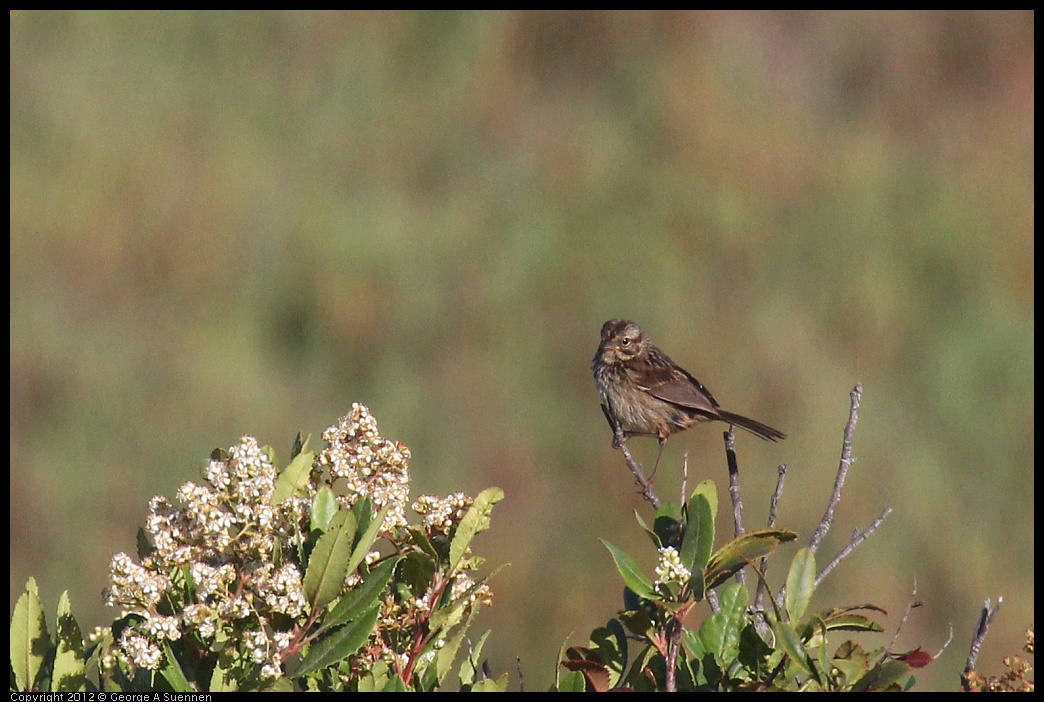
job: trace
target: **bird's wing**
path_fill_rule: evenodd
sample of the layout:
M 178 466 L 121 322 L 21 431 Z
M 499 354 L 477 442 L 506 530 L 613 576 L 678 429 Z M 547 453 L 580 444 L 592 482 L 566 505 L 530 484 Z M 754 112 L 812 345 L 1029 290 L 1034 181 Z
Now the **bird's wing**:
M 642 378 L 642 389 L 655 397 L 668 402 L 716 415 L 719 407 L 711 392 L 695 378 L 682 369 L 665 367 L 647 369 Z

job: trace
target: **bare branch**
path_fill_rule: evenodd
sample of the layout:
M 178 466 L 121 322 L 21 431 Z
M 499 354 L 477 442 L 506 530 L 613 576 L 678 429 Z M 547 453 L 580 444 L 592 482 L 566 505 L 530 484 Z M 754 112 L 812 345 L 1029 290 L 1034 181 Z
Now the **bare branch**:
M 969 674 L 975 670 L 981 646 L 984 641 L 989 629 L 1003 602 L 1003 596 L 998 598 L 995 608 L 989 599 L 985 600 L 970 648 L 965 667 L 961 675 L 962 687 L 969 689 Z
M 849 418 L 844 430 L 841 457 L 835 480 L 833 492 L 823 517 L 812 536 L 809 545 L 813 553 L 817 550 L 819 545 L 828 532 L 834 520 L 835 512 L 841 498 L 841 491 L 846 478 L 848 469 L 854 461 L 852 457 L 853 436 L 858 417 L 862 389 L 861 384 L 857 384 L 850 393 L 851 404 Z
M 735 426 L 730 426 L 728 431 L 723 433 L 729 477 L 729 493 L 733 508 L 734 528 L 735 536 L 741 536 L 745 531 L 743 517 L 743 508 L 739 478 L 739 470 L 735 447 Z M 735 575 L 736 581 L 742 585 L 746 586 L 746 578 L 744 569 L 740 569 Z
M 816 588 L 840 562 L 843 558 L 847 557 L 851 552 L 870 536 L 891 513 L 892 508 L 888 507 L 881 514 L 868 528 L 860 533 L 857 529 L 851 541 L 817 574 L 815 584 Z
M 652 505 L 654 509 L 658 509 L 661 503 L 659 497 L 654 493 L 652 482 L 647 476 L 642 465 L 634 459 L 629 450 L 627 443 L 627 438 L 619 424 L 615 421 L 604 405 L 602 405 L 602 411 L 614 431 L 615 445 L 619 447 L 624 456 L 626 464 L 634 476 L 637 484 L 640 488 L 640 494 Z
M 787 464 L 780 464 L 777 469 L 777 481 L 775 489 L 770 501 L 767 525 L 770 528 L 775 526 L 777 518 L 778 506 L 782 496 L 787 469 Z M 759 578 L 754 601 L 754 608 L 760 611 L 767 591 L 766 578 Z M 763 575 L 767 576 L 769 561 L 769 556 L 761 558 L 758 566 Z

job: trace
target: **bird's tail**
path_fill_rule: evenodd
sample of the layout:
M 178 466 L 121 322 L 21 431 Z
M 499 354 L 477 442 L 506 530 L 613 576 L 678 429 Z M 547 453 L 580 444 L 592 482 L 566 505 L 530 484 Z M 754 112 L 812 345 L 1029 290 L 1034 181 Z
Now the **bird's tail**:
M 766 440 L 775 441 L 787 438 L 784 433 L 752 419 L 736 414 L 725 411 L 719 411 L 719 417 L 721 420 L 742 428 Z

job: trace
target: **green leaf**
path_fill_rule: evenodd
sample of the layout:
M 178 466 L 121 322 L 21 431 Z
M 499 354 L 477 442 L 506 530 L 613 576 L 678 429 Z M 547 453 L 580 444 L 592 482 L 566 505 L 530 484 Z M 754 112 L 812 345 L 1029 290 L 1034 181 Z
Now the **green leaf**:
M 652 541 L 654 546 L 657 548 L 661 548 L 662 544 L 654 529 L 649 527 L 637 510 L 634 510 L 634 514 L 637 522 L 641 528 L 645 531 Z
M 471 689 L 471 692 L 506 692 L 509 682 L 508 674 L 504 673 L 496 678 L 486 678 L 474 684 Z
M 352 505 L 352 510 L 356 517 L 358 525 L 357 531 L 364 532 L 369 529 L 374 517 L 373 511 L 374 507 L 372 499 L 368 496 L 364 496 Z
M 467 632 L 475 613 L 474 609 L 466 624 L 457 629 L 455 633 L 447 639 L 445 643 L 437 652 L 435 663 L 435 673 L 436 685 L 441 684 L 449 674 L 462 642 Z M 474 678 L 473 671 L 466 671 L 468 659 L 461 666 L 460 678 L 463 684 L 465 674 L 470 675 L 472 682 Z
M 51 692 L 81 692 L 86 690 L 85 663 L 82 636 L 78 625 L 71 613 L 71 605 L 67 591 L 60 596 L 58 607 L 56 635 L 57 643 L 52 675 Z
M 658 549 L 669 546 L 673 546 L 677 549 L 680 545 L 684 529 L 681 504 L 673 502 L 665 502 L 656 511 L 653 528 L 655 539 L 654 543 Z
M 238 690 L 238 682 L 232 674 L 227 669 L 222 666 L 220 656 L 210 678 L 209 692 L 213 693 L 226 692 L 234 692 Z M 278 680 L 289 682 L 285 677 Z M 273 688 L 269 687 L 270 691 Z
M 659 596 L 656 592 L 651 581 L 643 574 L 633 558 L 604 539 L 599 539 L 610 552 L 618 570 L 622 576 L 626 585 L 637 595 L 646 599 L 658 600 Z
M 585 677 L 578 671 L 572 671 L 563 676 L 557 690 L 560 692 L 585 692 Z
M 700 495 L 707 499 L 711 509 L 712 516 L 712 520 L 716 519 L 719 503 L 715 483 L 711 480 L 704 480 L 698 484 L 693 492 L 693 497 Z
M 389 667 L 386 661 L 381 660 L 377 660 L 372 666 L 369 671 L 360 678 L 357 687 L 358 692 L 376 692 L 384 689 L 388 682 L 389 678 Z
M 692 573 L 705 571 L 713 549 L 714 541 L 714 516 L 712 507 L 706 495 L 697 493 L 692 498 L 688 504 L 686 512 L 685 531 L 679 555 L 681 563 Z
M 357 618 L 370 609 L 386 591 L 389 582 L 396 566 L 403 557 L 397 555 L 381 563 L 376 567 L 357 585 L 343 597 L 337 603 L 323 620 L 318 633 L 344 624 Z
M 148 538 L 147 533 L 143 527 L 139 527 L 136 536 L 136 548 L 138 559 L 140 561 L 150 555 L 154 549 Z
M 708 652 L 699 633 L 691 628 L 686 627 L 683 631 L 683 643 L 688 657 L 701 659 Z
M 490 579 L 510 564 L 502 564 L 488 575 L 472 583 L 469 587 L 446 604 L 438 607 L 429 619 L 429 630 L 433 634 L 441 629 L 449 629 L 456 625 L 462 618 L 472 594 Z
M 280 504 L 296 493 L 303 490 L 308 483 L 313 462 L 314 452 L 304 451 L 294 457 L 286 469 L 279 474 L 272 497 L 272 505 Z
M 799 550 L 792 561 L 786 582 L 785 607 L 790 621 L 795 623 L 800 621 L 804 614 L 814 592 L 816 572 L 815 556 L 810 548 L 806 547 Z
M 377 516 L 372 518 L 366 525 L 365 530 L 359 538 L 354 548 L 348 561 L 346 573 L 350 573 L 355 571 L 363 561 L 377 537 L 384 523 L 386 517 L 392 506 L 391 504 L 387 504 L 380 511 Z M 368 508 L 366 514 L 370 514 Z
M 793 540 L 797 537 L 796 533 L 778 529 L 764 528 L 745 533 L 726 544 L 710 558 L 705 576 L 706 588 L 711 589 L 719 585 L 748 564 L 772 552 L 779 544 Z
M 160 675 L 165 679 L 170 686 L 172 691 L 176 693 L 183 693 L 193 691 L 193 687 L 189 682 L 179 662 L 172 652 L 168 643 L 163 642 L 164 664 L 160 671 Z
M 458 671 L 458 677 L 462 685 L 470 685 L 474 683 L 476 675 L 481 669 L 481 653 L 487 639 L 492 630 L 486 630 L 474 645 L 470 646 L 468 653 L 462 661 Z M 468 627 L 462 627 L 460 632 L 454 638 L 462 638 Z M 442 650 L 439 654 L 440 660 L 442 656 Z
M 348 562 L 352 555 L 351 546 L 355 536 L 356 521 L 354 515 L 348 511 L 339 511 L 331 521 L 330 529 L 318 539 L 310 558 L 303 582 L 306 597 L 314 610 L 324 607 L 342 591 L 348 570 Z
M 713 653 L 722 667 L 726 667 L 737 657 L 740 634 L 746 622 L 744 615 L 749 596 L 746 588 L 734 582 L 723 591 L 720 601 L 721 609 L 708 617 L 700 627 L 700 636 L 704 649 Z
M 329 487 L 324 485 L 317 492 L 312 502 L 310 521 L 310 529 L 314 531 L 327 532 L 331 521 L 339 508 L 335 494 Z
M 407 692 L 408 689 L 401 677 L 398 674 L 394 674 L 388 681 L 381 691 L 386 692 Z
M 627 644 L 626 635 L 620 623 L 616 620 L 610 620 L 608 627 L 600 627 L 592 631 L 590 647 L 597 657 L 602 661 L 610 675 L 609 686 L 614 687 L 618 685 L 622 676 L 627 663 Z
M 380 609 L 379 603 L 375 605 L 355 621 L 333 632 L 311 645 L 308 654 L 291 676 L 297 678 L 331 666 L 347 658 L 355 653 L 366 643 L 376 624 Z
M 457 569 L 473 538 L 479 533 L 489 528 L 490 524 L 490 516 L 493 506 L 504 498 L 504 493 L 502 489 L 495 487 L 485 489 L 476 496 L 473 503 L 458 525 L 451 542 L 449 556 L 449 564 L 452 572 Z
M 303 452 L 307 451 L 311 436 L 310 434 L 302 439 L 302 434 L 298 432 L 292 445 L 290 456 L 291 461 Z
M 876 666 L 862 678 L 853 685 L 852 691 L 857 692 L 880 691 L 888 689 L 906 689 L 909 685 L 911 676 L 909 665 L 897 660 L 886 660 Z
M 26 589 L 16 602 L 10 632 L 10 658 L 17 689 L 21 691 L 30 691 L 36 687 L 37 678 L 52 647 L 48 633 L 35 579 L 29 578 L 26 585 Z
M 817 682 L 822 683 L 817 667 L 813 663 L 798 632 L 790 623 L 777 620 L 773 618 L 772 628 L 776 635 L 780 646 L 801 670 L 813 676 Z
M 621 612 L 618 615 L 620 621 L 627 630 L 633 635 L 637 637 L 651 640 L 656 635 L 656 631 L 652 621 L 649 615 L 646 611 L 640 609 Z

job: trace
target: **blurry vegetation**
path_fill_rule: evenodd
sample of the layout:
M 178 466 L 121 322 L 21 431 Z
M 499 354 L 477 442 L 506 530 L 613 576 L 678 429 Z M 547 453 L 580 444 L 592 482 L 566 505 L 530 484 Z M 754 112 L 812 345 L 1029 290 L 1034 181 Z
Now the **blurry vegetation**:
M 197 474 L 199 453 L 243 435 L 284 436 L 289 425 L 311 433 L 358 401 L 366 403 L 427 469 L 414 477 L 419 493 L 503 486 L 506 496 L 483 549 L 513 563 L 498 579 L 496 606 L 478 624 L 495 632 L 484 650 L 499 671 L 520 655 L 529 690 L 549 686 L 561 638 L 599 626 L 620 600 L 603 586 L 617 576 L 598 536 L 635 553 L 636 535 L 619 508 L 640 503 L 600 413 L 588 367 L 604 319 L 632 317 L 729 407 L 787 431 L 783 444 L 740 441 L 740 460 L 749 494 L 770 494 L 776 463 L 787 462 L 791 493 L 821 495 L 835 464 L 846 392 L 858 380 L 865 388 L 853 492 L 877 498 L 853 509 L 852 523 L 866 523 L 885 503 L 896 510 L 857 566 L 841 567 L 822 588 L 824 603 L 857 600 L 901 611 L 914 580 L 925 606 L 900 643 L 938 648 L 950 623 L 966 633 L 985 597 L 1003 595 L 1006 605 L 983 649 L 983 670 L 1020 646 L 1033 616 L 1033 14 L 1029 12 L 877 13 L 61 13 L 11 13 L 11 598 L 31 576 L 70 590 L 86 629 L 107 619 L 100 595 L 111 553 L 135 549 L 128 529 L 148 501 Z M 719 431 L 697 428 L 668 446 L 659 475 L 661 491 L 673 490 L 684 449 L 698 478 L 725 475 Z M 956 645 L 919 677 L 919 689 L 953 688 L 964 654 Z M 820 518 L 795 499 L 781 509 L 780 522 L 803 534 Z

